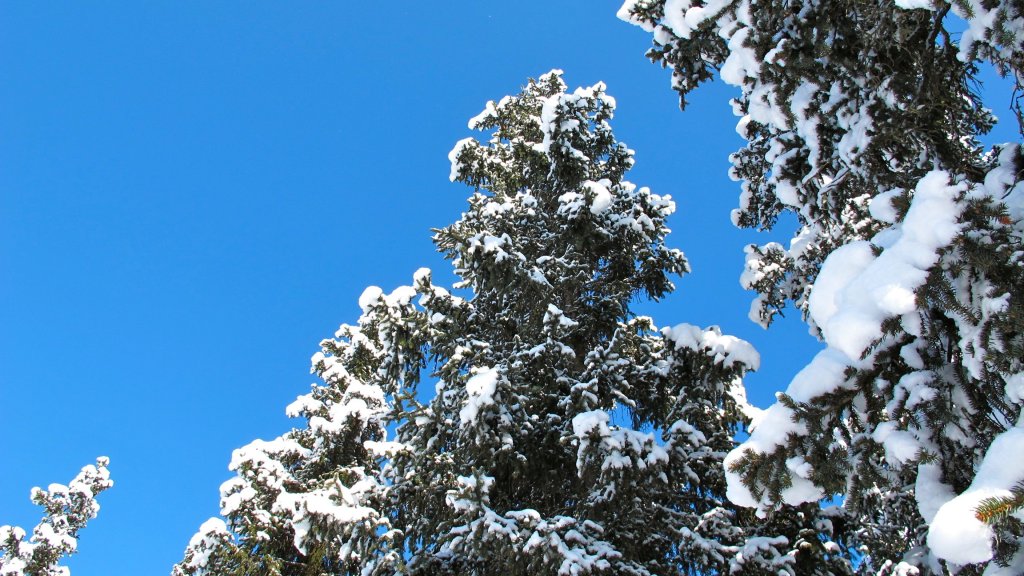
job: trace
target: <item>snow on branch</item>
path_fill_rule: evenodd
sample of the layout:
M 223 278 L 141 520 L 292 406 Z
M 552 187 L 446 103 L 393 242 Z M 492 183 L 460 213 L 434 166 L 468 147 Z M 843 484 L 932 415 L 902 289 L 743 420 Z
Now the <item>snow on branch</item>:
M 31 498 L 34 503 L 44 508 L 45 516 L 32 531 L 31 536 L 18 526 L 0 526 L 0 576 L 69 576 L 70 570 L 58 563 L 65 557 L 75 553 L 78 546 L 78 534 L 88 521 L 96 517 L 100 508 L 95 499 L 97 495 L 113 485 L 107 467 L 110 459 L 101 456 L 94 465 L 87 465 L 66 485 L 53 483 L 45 490 L 37 487 L 32 489 Z

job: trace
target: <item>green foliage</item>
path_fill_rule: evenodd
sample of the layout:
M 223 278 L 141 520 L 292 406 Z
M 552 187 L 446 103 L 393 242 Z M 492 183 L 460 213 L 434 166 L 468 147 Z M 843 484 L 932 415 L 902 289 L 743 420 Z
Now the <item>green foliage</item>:
M 996 524 L 1008 520 L 1010 515 L 1024 510 L 1024 481 L 1019 482 L 1010 490 L 1011 494 L 1007 496 L 994 496 L 983 499 L 975 511 L 977 518 L 982 521 L 991 524 Z
M 805 509 L 799 521 L 765 523 L 727 503 L 722 459 L 747 421 L 740 377 L 759 362 L 751 346 L 717 330 L 684 325 L 659 329 L 650 318 L 635 316 L 628 307 L 636 297 L 660 298 L 673 289 L 671 277 L 689 271 L 682 253 L 664 245 L 673 202 L 624 180 L 634 154 L 610 131 L 615 102 L 600 85 L 568 92 L 558 70 L 531 81 L 517 94 L 492 103 L 470 123 L 488 137 L 460 141 L 450 155 L 453 179 L 474 188 L 467 209 L 455 224 L 435 230 L 434 241 L 473 297 L 465 299 L 434 283 L 429 270 L 416 271 L 412 284 L 387 293 L 370 287 L 359 300 L 363 313 L 356 326 L 343 325 L 314 358 L 313 369 L 324 381 L 288 409 L 308 423 L 271 442 L 256 442 L 235 452 L 231 467 L 239 475 L 222 487 L 222 520 L 210 520 L 194 538 L 175 574 L 520 574 L 798 574 L 808 564 L 824 573 L 848 573 L 849 559 L 816 509 Z

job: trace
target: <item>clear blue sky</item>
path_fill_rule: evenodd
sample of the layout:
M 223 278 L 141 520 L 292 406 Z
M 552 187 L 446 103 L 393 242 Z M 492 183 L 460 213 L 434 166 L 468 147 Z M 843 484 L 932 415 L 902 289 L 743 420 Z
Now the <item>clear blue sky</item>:
M 793 317 L 768 333 L 746 320 L 751 295 L 738 287 L 745 243 L 771 238 L 733 229 L 728 220 L 739 190 L 726 176 L 728 154 L 740 144 L 727 101 L 734 89 L 719 84 L 706 87 L 681 114 L 666 72 L 643 58 L 651 36 L 614 18 L 618 0 L 466 1 L 394 2 L 0 2 L 0 436 L 0 523 L 32 527 L 40 514 L 27 500 L 30 487 L 66 481 L 98 455 L 109 455 L 116 487 L 101 496 L 101 514 L 82 535 L 79 555 L 69 563 L 75 576 L 167 574 L 199 524 L 218 511 L 218 491 L 232 450 L 258 437 L 271 438 L 302 422 L 285 419 L 283 408 L 313 382 L 307 364 L 319 341 L 358 316 L 357 297 L 371 283 L 390 291 L 423 265 L 450 279 L 447 264 L 434 253 L 429 230 L 457 220 L 470 190 L 448 181 L 447 153 L 485 102 L 517 91 L 527 78 L 558 67 L 573 87 L 604 80 L 619 103 L 615 133 L 638 153 L 630 180 L 676 198 L 679 206 L 669 243 L 686 251 L 694 270 L 670 300 L 640 309 L 661 324 L 715 324 L 756 344 L 763 356 L 763 371 L 748 380 L 753 400 L 764 407 L 817 347 Z

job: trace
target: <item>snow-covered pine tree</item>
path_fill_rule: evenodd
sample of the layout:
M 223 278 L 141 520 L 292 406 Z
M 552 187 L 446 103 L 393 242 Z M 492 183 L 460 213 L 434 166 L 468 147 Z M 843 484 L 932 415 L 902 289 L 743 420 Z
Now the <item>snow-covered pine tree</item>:
M 744 444 L 730 455 L 730 499 L 765 511 L 784 503 L 813 502 L 827 494 L 844 493 L 846 510 L 856 516 L 866 557 L 859 570 L 864 573 L 1024 574 L 1024 513 L 1011 506 L 1006 514 L 988 515 L 991 504 L 1011 502 L 1024 473 L 1024 420 L 1024 289 L 1024 164 L 1019 140 L 985 151 L 977 141 L 995 121 L 976 90 L 978 66 L 988 62 L 1013 80 L 1012 108 L 1021 127 L 1020 97 L 1024 76 L 1024 4 L 1017 0 L 894 0 L 768 0 L 628 0 L 618 15 L 655 34 L 650 57 L 673 70 L 673 85 L 682 97 L 716 75 L 742 91 L 732 104 L 747 145 L 732 156 L 732 174 L 743 186 L 734 221 L 739 226 L 771 229 L 782 212 L 794 215 L 800 224 L 788 247 L 776 243 L 749 247 L 742 282 L 759 293 L 750 315 L 765 326 L 791 301 L 827 346 L 794 380 Z
M 22 527 L 8 525 L 0 526 L 0 576 L 68 576 L 69 569 L 59 564 L 61 560 L 77 551 L 78 533 L 86 524 L 98 514 L 99 506 L 95 499 L 98 494 L 113 485 L 107 467 L 109 459 L 102 457 L 97 459 L 96 465 L 84 466 L 67 486 L 59 484 L 50 484 L 47 490 L 32 488 L 31 500 L 45 510 L 45 514 L 29 536 Z
M 673 288 L 670 276 L 688 270 L 683 254 L 664 245 L 672 201 L 623 180 L 634 154 L 614 138 L 609 124 L 615 105 L 601 84 L 569 93 L 557 70 L 530 81 L 520 94 L 491 103 L 469 126 L 490 133 L 486 142 L 465 138 L 451 151 L 451 178 L 476 189 L 461 220 L 435 232 L 435 244 L 453 265 L 468 299 L 434 284 L 429 270 L 418 270 L 411 284 L 388 293 L 370 287 L 359 300 L 363 312 L 356 326 L 344 325 L 313 359 L 313 369 L 324 381 L 288 408 L 308 424 L 270 442 L 258 441 L 236 452 L 230 468 L 238 474 L 222 487 L 221 513 L 228 520 L 209 520 L 192 541 L 174 574 L 635 574 L 798 574 L 800 562 L 841 568 L 848 565 L 835 546 L 823 543 L 819 511 L 769 526 L 791 533 L 761 532 L 763 522 L 725 502 L 725 476 L 721 463 L 745 417 L 741 375 L 758 365 L 758 354 L 746 343 L 721 332 L 683 324 L 659 331 L 650 318 L 634 316 L 628 306 L 636 297 L 660 298 Z

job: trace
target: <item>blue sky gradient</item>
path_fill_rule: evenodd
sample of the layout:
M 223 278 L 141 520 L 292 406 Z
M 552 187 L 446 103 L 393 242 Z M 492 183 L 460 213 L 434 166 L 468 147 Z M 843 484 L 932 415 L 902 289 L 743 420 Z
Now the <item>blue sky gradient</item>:
M 448 266 L 433 249 L 430 230 L 456 221 L 471 190 L 448 181 L 447 153 L 456 141 L 471 134 L 465 123 L 485 106 L 552 68 L 563 68 L 570 87 L 604 81 L 620 106 L 613 126 L 618 137 L 638 152 L 630 180 L 678 201 L 669 242 L 686 253 L 694 270 L 670 299 L 637 307 L 661 324 L 714 324 L 755 344 L 762 354 L 762 371 L 748 379 L 752 401 L 765 407 L 818 347 L 793 313 L 768 333 L 746 319 L 751 296 L 738 286 L 745 244 L 775 238 L 733 228 L 728 215 L 738 200 L 738 185 L 727 178 L 728 155 L 741 144 L 728 103 L 735 90 L 718 82 L 698 92 L 682 114 L 667 73 L 643 58 L 651 36 L 616 19 L 616 0 L 397 2 L 113 2 L 65 3 L 3 2 L 0 6 L 0 447 L 0 523 L 32 527 L 41 514 L 27 499 L 30 487 L 66 481 L 98 455 L 109 455 L 115 487 L 100 497 L 101 514 L 82 534 L 80 554 L 69 563 L 75 576 L 167 574 L 199 524 L 218 511 L 218 491 L 232 450 L 256 438 L 272 438 L 301 423 L 284 417 L 284 407 L 313 383 L 308 359 L 341 323 L 358 319 L 357 297 L 371 283 L 390 291 L 423 265 L 435 269 L 435 281 L 452 281 Z M 779 237 L 788 237 L 793 222 L 782 222 Z

